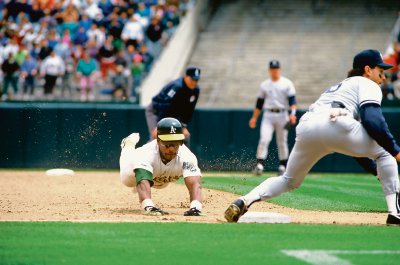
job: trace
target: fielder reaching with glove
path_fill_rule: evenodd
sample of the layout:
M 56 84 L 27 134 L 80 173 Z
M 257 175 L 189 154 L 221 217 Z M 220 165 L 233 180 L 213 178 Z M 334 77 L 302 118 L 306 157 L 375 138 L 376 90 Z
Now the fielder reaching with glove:
M 191 202 L 189 210 L 184 213 L 185 216 L 201 216 L 202 207 L 201 172 L 197 164 L 197 159 L 193 153 L 183 144 L 185 137 L 182 131 L 183 129 L 181 124 L 177 119 L 171 118 L 164 118 L 157 123 L 157 139 L 154 140 L 138 148 L 135 147 L 139 140 L 139 133 L 134 133 L 123 139 L 121 143 L 120 170 L 120 176 L 123 184 L 134 189 L 138 194 L 141 205 L 145 213 L 152 215 L 166 215 L 168 213 L 157 207 L 151 198 L 151 187 L 159 189 L 164 188 L 171 182 L 176 182 L 182 175 L 189 193 Z
M 303 115 L 296 129 L 296 142 L 290 155 L 285 173 L 281 176 L 268 178 L 249 193 L 235 201 L 229 206 L 225 213 L 225 218 L 230 222 L 236 222 L 254 202 L 274 197 L 297 188 L 301 185 L 305 177 L 316 162 L 325 156 L 335 152 L 359 158 L 368 157 L 372 166 L 368 167 L 371 173 L 375 170 L 373 165 L 376 160 L 376 168 L 384 193 L 388 210 L 388 216 L 386 221 L 388 225 L 400 225 L 400 207 L 398 166 L 395 160 L 400 161 L 400 148 L 389 130 L 381 110 L 382 92 L 379 86 L 385 79 L 384 70 L 392 68 L 392 66 L 383 62 L 381 54 L 375 50 L 365 50 L 355 56 L 353 62 L 353 68 L 349 73 L 348 78 L 326 90 L 315 103 L 311 105 L 308 112 Z

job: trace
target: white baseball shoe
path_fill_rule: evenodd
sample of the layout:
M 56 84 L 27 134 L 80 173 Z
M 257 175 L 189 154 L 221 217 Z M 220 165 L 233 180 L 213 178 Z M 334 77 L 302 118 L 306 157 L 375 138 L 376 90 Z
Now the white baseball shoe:
M 123 147 L 128 147 L 130 146 L 135 147 L 138 142 L 139 142 L 140 138 L 140 137 L 139 133 L 133 133 L 121 140 L 121 149 L 125 148 Z
M 280 165 L 278 169 L 278 175 L 281 176 L 285 173 L 286 169 L 287 168 L 283 165 Z
M 264 166 L 262 164 L 258 163 L 254 169 L 252 171 L 253 174 L 258 175 L 262 175 L 264 170 Z

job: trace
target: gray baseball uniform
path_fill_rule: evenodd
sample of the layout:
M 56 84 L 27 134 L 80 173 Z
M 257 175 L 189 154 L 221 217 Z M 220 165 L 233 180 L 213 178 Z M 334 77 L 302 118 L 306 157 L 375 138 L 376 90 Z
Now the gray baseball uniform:
M 399 149 L 392 138 L 388 145 L 384 143 L 378 144 L 367 132 L 366 128 L 360 123 L 360 108 L 369 104 L 377 106 L 381 104 L 382 94 L 380 87 L 374 82 L 364 77 L 356 76 L 347 79 L 329 89 L 310 107 L 308 112 L 301 118 L 296 130 L 296 142 L 288 161 L 286 172 L 282 176 L 269 178 L 242 198 L 248 205 L 257 200 L 270 198 L 299 187 L 314 164 L 323 157 L 335 152 L 355 157 L 368 157 L 376 161 L 378 174 L 385 194 L 389 212 L 395 213 L 399 212 L 395 205 L 396 195 L 399 191 L 399 182 L 397 164 L 393 156 Z
M 257 150 L 257 159 L 266 160 L 268 153 L 268 148 L 275 130 L 276 135 L 276 140 L 278 148 L 279 160 L 287 160 L 289 153 L 287 142 L 287 138 L 288 132 L 285 126 L 289 120 L 288 111 L 289 105 L 288 98 L 295 96 L 296 91 L 292 82 L 287 78 L 281 76 L 279 80 L 275 82 L 270 79 L 270 78 L 261 83 L 258 98 L 264 99 L 263 108 L 264 112 L 261 124 L 259 144 Z

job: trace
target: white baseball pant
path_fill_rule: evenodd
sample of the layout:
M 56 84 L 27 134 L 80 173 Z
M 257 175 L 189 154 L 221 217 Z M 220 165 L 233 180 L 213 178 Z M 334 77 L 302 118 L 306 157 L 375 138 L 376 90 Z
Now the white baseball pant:
M 284 128 L 288 121 L 289 121 L 289 117 L 287 111 L 283 110 L 277 113 L 265 110 L 263 116 L 261 124 L 260 133 L 260 137 L 257 150 L 257 159 L 266 160 L 268 153 L 268 148 L 273 136 L 274 130 L 276 135 L 276 144 L 277 142 L 279 160 L 287 160 L 289 153 L 288 146 L 287 142 L 288 130 Z

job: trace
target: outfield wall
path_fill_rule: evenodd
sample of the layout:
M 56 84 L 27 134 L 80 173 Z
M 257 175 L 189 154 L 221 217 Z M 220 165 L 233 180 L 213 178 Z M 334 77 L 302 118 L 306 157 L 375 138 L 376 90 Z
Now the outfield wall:
M 0 168 L 50 168 L 57 167 L 80 168 L 100 168 L 111 169 L 118 168 L 118 162 L 120 149 L 119 145 L 122 138 L 133 132 L 139 132 L 142 138 L 139 144 L 147 142 L 148 136 L 143 109 L 129 104 L 93 103 L 1 103 L 0 108 L 0 119 L 1 123 L 0 138 Z M 195 112 L 194 118 L 189 128 L 192 134 L 191 148 L 198 157 L 200 166 L 204 170 L 227 170 L 248 171 L 254 164 L 254 158 L 260 129 L 252 130 L 248 127 L 248 120 L 251 115 L 251 110 L 212 110 L 200 109 Z M 341 155 L 330 155 L 319 162 L 312 170 L 319 172 L 361 172 L 360 167 L 353 160 Z M 400 129 L 397 125 L 400 109 L 384 109 L 384 114 L 395 137 L 400 141 Z M 275 170 L 277 166 L 277 154 L 275 141 L 270 145 L 270 158 L 267 166 L 267 170 Z M 294 129 L 289 134 L 289 142 L 291 148 L 294 142 Z M 299 111 L 300 116 L 304 112 Z

